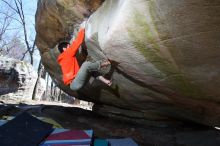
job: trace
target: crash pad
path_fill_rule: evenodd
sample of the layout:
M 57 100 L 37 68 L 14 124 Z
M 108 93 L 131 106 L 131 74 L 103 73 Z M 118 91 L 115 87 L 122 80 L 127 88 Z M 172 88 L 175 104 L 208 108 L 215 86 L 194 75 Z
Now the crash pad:
M 129 138 L 123 138 L 121 139 L 107 139 L 108 143 L 109 141 L 110 146 L 138 146 L 138 145 L 133 139 Z
M 104 139 L 95 139 L 94 142 L 94 146 L 109 146 L 108 141 Z
M 7 123 L 7 120 L 0 120 L 0 126 L 1 126 L 6 123 Z
M 38 119 L 43 121 L 47 123 L 49 123 L 53 125 L 53 128 L 63 128 L 59 123 L 54 120 L 50 118 L 44 117 L 37 117 Z
M 46 140 L 39 145 L 42 146 L 90 146 L 92 141 L 93 131 L 94 130 L 75 130 L 67 129 L 57 128 L 45 139 Z
M 5 125 L 0 126 L 0 145 L 3 146 L 36 146 L 40 144 L 43 139 L 49 135 L 52 131 L 53 130 L 52 125 L 39 120 L 36 118 L 25 112 L 24 112 L 20 114 L 13 119 L 4 124 Z
M 39 117 L 33 116 L 42 121 L 53 125 L 53 128 L 63 128 L 59 123 L 54 120 L 50 118 L 44 117 Z M 6 122 L 13 119 L 14 118 L 16 117 L 13 116 L 4 116 L 2 117 L 3 121 L 1 122 L 1 119 L 0 121 L 0 125 L 1 127 L 1 123 L 7 123 Z

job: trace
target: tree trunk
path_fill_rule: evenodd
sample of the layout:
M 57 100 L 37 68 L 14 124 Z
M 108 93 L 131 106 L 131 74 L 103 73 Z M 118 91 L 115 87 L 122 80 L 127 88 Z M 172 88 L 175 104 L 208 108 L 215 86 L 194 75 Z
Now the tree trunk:
M 47 73 L 45 73 L 46 78 L 47 78 L 46 83 L 46 87 L 45 96 L 46 101 L 48 96 L 49 82 L 49 74 Z
M 58 101 L 61 101 L 61 95 L 62 91 L 63 90 L 59 89 Z
M 45 69 L 43 68 L 41 60 L 40 61 L 38 67 L 38 75 L 37 80 L 35 84 L 35 85 L 32 96 L 32 100 L 35 100 L 37 91 L 37 86 L 39 82 L 43 71 L 41 71 Z

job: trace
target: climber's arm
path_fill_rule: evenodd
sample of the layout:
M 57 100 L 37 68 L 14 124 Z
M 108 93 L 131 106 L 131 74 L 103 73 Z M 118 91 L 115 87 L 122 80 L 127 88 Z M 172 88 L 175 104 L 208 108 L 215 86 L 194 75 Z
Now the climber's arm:
M 83 41 L 84 41 L 85 29 L 80 29 L 80 31 L 79 31 L 77 36 L 75 40 L 73 40 L 71 44 L 67 50 L 69 55 L 74 56 L 75 56 L 76 53 Z

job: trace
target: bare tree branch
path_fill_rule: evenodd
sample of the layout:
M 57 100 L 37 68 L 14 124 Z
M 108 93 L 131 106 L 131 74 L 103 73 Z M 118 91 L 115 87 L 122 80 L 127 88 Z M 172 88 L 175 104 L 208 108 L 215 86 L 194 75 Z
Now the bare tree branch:
M 17 13 L 18 13 L 18 10 L 13 7 L 12 6 L 12 5 L 5 0 L 0 0 L 3 2 L 14 11 Z
M 24 42 L 25 42 L 26 50 L 23 54 L 21 58 L 23 60 L 28 53 L 30 57 L 30 62 L 33 66 L 33 56 L 35 51 L 36 45 L 35 39 L 34 41 L 31 41 L 28 37 L 28 32 L 26 24 L 26 20 L 25 17 L 23 4 L 22 0 L 10 0 L 12 1 L 4 0 L 0 0 L 1 1 L 9 7 L 15 14 L 9 14 L 5 12 L 0 12 L 0 13 L 5 15 L 7 19 L 12 19 L 20 23 L 22 27 Z M 5 24 L 2 25 L 5 26 L 1 28 L 5 30 L 3 31 L 2 32 L 0 28 L 0 40 L 1 38 L 1 32 L 3 33 L 7 30 L 9 30 L 9 25 L 10 23 L 7 24 L 5 20 Z M 16 19 L 15 15 L 19 16 Z
M 23 61 L 25 57 L 28 52 L 28 50 L 26 50 L 23 54 L 23 55 L 21 59 Z
M 1 19 L 0 30 L 0 42 L 1 46 L 0 47 L 0 51 L 2 55 L 7 55 L 9 53 L 10 49 L 10 48 L 7 47 L 7 43 L 4 39 L 4 35 L 6 34 L 6 30 L 7 31 L 9 26 L 11 22 L 11 19 L 9 14 L 7 10 L 6 13 L 5 11 L 3 15 L 5 16 Z
M 1 42 L 2 38 L 6 31 L 9 25 L 10 24 L 8 15 L 7 14 L 4 18 L 2 25 L 2 27 L 0 29 L 0 40 Z
M 8 13 L 4 12 L 0 12 L 0 14 L 6 15 L 4 16 L 12 19 L 15 20 L 21 24 L 23 23 L 18 19 L 16 17 L 12 17 L 15 15 L 13 14 L 9 15 Z

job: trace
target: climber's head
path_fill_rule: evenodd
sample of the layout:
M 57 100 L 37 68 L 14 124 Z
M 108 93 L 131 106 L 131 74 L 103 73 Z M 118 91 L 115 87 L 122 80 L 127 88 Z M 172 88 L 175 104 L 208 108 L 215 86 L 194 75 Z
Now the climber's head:
M 61 53 L 67 49 L 65 48 L 68 48 L 70 44 L 68 43 L 70 42 L 62 42 L 58 45 L 58 49 L 60 52 Z

